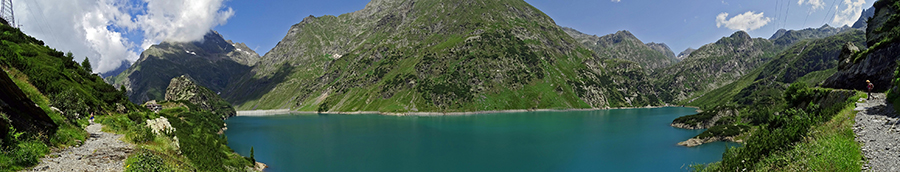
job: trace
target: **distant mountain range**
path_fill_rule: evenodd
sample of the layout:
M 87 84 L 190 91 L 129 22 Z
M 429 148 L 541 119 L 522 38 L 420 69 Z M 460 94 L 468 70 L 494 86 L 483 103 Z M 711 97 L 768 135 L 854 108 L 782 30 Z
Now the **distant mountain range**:
M 114 77 L 105 78 L 117 88 L 124 85 L 128 91 L 128 96 L 132 102 L 141 103 L 150 100 L 163 100 L 166 88 L 172 78 L 183 75 L 188 75 L 196 78 L 197 83 L 217 92 L 223 91 L 228 84 L 236 81 L 236 77 L 249 72 L 251 67 L 259 60 L 259 55 L 245 45 L 224 40 L 216 31 L 210 31 L 201 41 L 184 43 L 178 42 L 164 42 L 150 47 L 141 54 L 141 58 L 126 70 Z
M 637 62 L 642 67 L 651 71 L 655 69 L 668 66 L 676 62 L 675 55 L 668 46 L 662 43 L 651 43 L 645 44 L 631 33 L 625 30 L 600 37 L 593 35 L 588 35 L 574 29 L 563 27 L 563 31 L 594 52 L 598 57 L 605 58 L 613 58 L 627 60 Z
M 218 92 L 238 109 L 288 109 L 308 111 L 371 111 L 394 112 L 439 111 L 466 111 L 547 108 L 593 108 L 654 105 L 687 101 L 735 81 L 776 57 L 778 53 L 808 39 L 818 39 L 855 30 L 849 27 L 836 28 L 828 26 L 799 30 L 780 30 L 768 39 L 752 38 L 745 32 L 740 31 L 697 49 L 689 48 L 676 55 L 665 43 L 644 43 L 626 30 L 603 36 L 588 35 L 571 28 L 559 27 L 546 15 L 520 0 L 479 1 L 476 6 L 455 3 L 438 10 L 433 5 L 443 1 L 407 1 L 373 0 L 362 10 L 338 16 L 308 17 L 291 27 L 282 41 L 262 58 L 244 45 L 231 43 L 214 32 L 206 36 L 214 39 L 190 43 L 160 43 L 142 54 L 142 58 L 122 74 L 108 80 L 127 87 L 132 101 L 139 102 L 160 98 L 162 85 L 172 77 L 188 74 L 200 84 Z

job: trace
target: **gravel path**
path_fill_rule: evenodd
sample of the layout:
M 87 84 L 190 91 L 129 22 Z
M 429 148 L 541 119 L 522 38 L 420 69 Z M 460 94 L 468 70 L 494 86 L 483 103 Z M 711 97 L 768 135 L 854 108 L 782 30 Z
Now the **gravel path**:
M 119 139 L 123 137 L 123 135 L 101 132 L 102 125 L 95 123 L 86 128 L 86 131 L 90 133 L 90 136 L 82 146 L 76 147 L 72 147 L 62 151 L 54 152 L 41 159 L 41 163 L 33 168 L 25 171 L 74 171 L 78 172 L 87 171 L 124 171 L 124 160 L 133 150 L 133 145 L 124 142 Z
M 863 154 L 868 163 L 863 166 L 863 171 L 900 171 L 900 126 L 898 116 L 894 109 L 893 105 L 885 103 L 885 94 L 881 93 L 873 94 L 874 99 L 866 100 L 862 103 L 857 103 L 857 108 L 858 112 L 855 118 L 856 124 L 853 129 L 857 136 L 856 140 L 861 144 Z

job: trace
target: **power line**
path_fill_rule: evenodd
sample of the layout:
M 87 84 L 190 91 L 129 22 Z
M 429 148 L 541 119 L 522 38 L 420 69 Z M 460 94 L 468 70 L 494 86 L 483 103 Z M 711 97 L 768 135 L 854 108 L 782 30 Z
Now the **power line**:
M 830 14 L 833 8 L 829 8 L 829 10 L 826 14 L 824 19 L 823 20 L 823 25 L 826 24 L 827 24 L 827 19 L 830 17 L 828 17 Z M 831 4 L 834 5 L 836 0 L 833 0 Z
M 785 13 L 785 15 L 782 28 L 785 28 L 787 23 L 787 21 L 789 14 L 790 7 L 790 3 L 785 3 L 787 7 Z

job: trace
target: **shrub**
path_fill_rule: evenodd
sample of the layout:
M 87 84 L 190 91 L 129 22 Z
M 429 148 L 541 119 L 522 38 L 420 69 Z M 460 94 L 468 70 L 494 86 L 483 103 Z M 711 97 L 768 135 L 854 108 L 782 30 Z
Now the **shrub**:
M 158 155 L 149 150 L 143 149 L 138 149 L 135 153 L 126 160 L 126 165 L 125 172 L 157 172 L 174 171 L 169 166 L 165 164 L 162 158 Z
M 141 126 L 133 127 L 131 131 L 134 134 L 130 134 L 131 138 L 130 140 L 136 143 L 143 143 L 148 142 L 154 140 L 156 136 L 149 127 L 144 126 L 140 125 Z

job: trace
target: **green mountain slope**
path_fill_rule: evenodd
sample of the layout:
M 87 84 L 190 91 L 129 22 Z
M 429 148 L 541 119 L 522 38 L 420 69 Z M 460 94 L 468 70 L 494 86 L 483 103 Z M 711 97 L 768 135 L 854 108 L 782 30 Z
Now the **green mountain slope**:
M 521 0 L 478 0 L 466 2 L 443 0 L 423 1 L 373 0 L 362 10 L 337 16 L 308 17 L 291 28 L 283 40 L 260 60 L 250 73 L 242 77 L 240 81 L 228 87 L 223 96 L 240 109 L 273 109 L 288 108 L 297 110 L 406 112 L 411 111 L 469 111 L 511 109 L 640 106 L 660 103 L 640 67 L 632 62 L 594 56 L 590 50 L 584 48 L 564 32 L 548 16 Z
M 636 62 L 645 69 L 652 70 L 665 67 L 675 63 L 675 55 L 665 44 L 653 43 L 645 44 L 628 31 L 619 31 L 615 33 L 599 37 L 595 35 L 588 35 L 574 29 L 563 27 L 563 30 L 577 41 L 593 51 L 598 56 L 602 58 L 614 58 L 627 60 Z
M 862 48 L 865 43 L 865 33 L 861 30 L 854 29 L 834 36 L 818 39 L 804 40 L 781 52 L 770 61 L 734 82 L 709 92 L 693 101 L 688 105 L 711 107 L 729 104 L 747 106 L 755 104 L 775 103 L 781 101 L 782 95 L 788 84 L 796 82 L 804 82 L 810 85 L 816 85 L 835 73 L 842 47 L 848 42 Z
M 210 31 L 204 38 L 202 42 L 190 42 L 186 43 L 176 42 L 164 42 L 150 47 L 141 54 L 141 58 L 125 71 L 114 77 L 108 78 L 107 82 L 113 83 L 116 87 L 125 86 L 131 101 L 137 103 L 142 103 L 149 100 L 163 100 L 170 79 L 186 74 L 195 77 L 198 83 L 214 91 L 219 92 L 223 90 L 238 77 L 250 71 L 250 66 L 254 65 L 259 59 L 259 55 L 243 44 L 237 44 L 225 40 L 216 31 Z
M 690 56 L 686 58 L 682 61 L 671 66 L 655 71 L 652 76 L 658 79 L 653 82 L 665 93 L 662 100 L 684 100 L 693 97 L 697 97 L 705 93 L 730 83 L 749 73 L 772 58 L 777 50 L 772 41 L 760 38 L 751 38 L 746 32 L 738 31 L 733 34 L 729 37 L 724 37 L 716 42 L 702 46 L 698 50 L 691 52 Z

